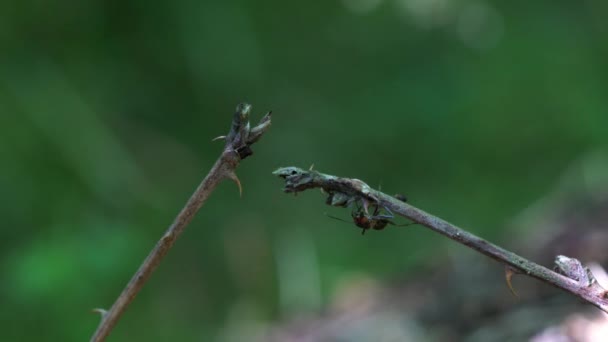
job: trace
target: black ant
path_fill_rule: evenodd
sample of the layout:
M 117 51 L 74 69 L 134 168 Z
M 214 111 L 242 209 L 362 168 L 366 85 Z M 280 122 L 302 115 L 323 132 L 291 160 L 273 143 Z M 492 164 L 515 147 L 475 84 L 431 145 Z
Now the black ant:
M 364 203 L 363 207 L 359 206 L 358 201 L 355 202 L 357 207 L 351 214 L 354 224 L 362 229 L 362 234 L 363 236 L 368 229 L 383 230 L 387 225 L 402 226 L 409 226 L 417 223 L 400 224 L 395 224 L 395 223 L 390 220 L 394 218 L 394 216 L 388 208 L 384 207 L 387 214 L 380 214 L 380 208 L 379 204 L 374 204 L 370 207 L 374 208 L 372 216 L 369 214 L 367 201 L 363 199 Z M 345 222 L 349 222 L 340 218 L 329 215 L 327 216 Z

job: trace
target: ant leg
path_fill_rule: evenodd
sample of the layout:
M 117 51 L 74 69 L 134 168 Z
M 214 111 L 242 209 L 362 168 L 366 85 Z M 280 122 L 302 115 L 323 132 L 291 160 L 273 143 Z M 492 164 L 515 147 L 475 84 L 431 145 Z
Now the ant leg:
M 389 220 L 394 218 L 393 214 L 389 209 L 384 206 L 381 207 L 388 213 L 384 214 L 380 214 L 381 209 L 379 204 L 375 204 L 375 207 L 373 215 L 369 217 L 374 220 Z
M 366 213 L 366 215 L 372 218 L 374 217 L 378 217 L 380 213 L 380 209 L 381 211 L 379 204 L 375 202 L 370 204 L 370 202 L 363 202 L 367 204 Z M 369 208 L 373 208 L 373 213 L 371 216 L 369 213 Z
M 379 207 L 378 203 L 375 203 L 375 207 L 374 212 L 372 216 L 376 216 L 379 215 L 380 211 L 380 207 Z
M 363 208 L 366 215 L 369 216 L 369 210 L 368 212 L 369 202 L 364 198 L 362 198 Z
M 390 218 L 394 218 L 394 214 L 393 213 L 388 207 L 384 206 L 383 205 L 383 209 L 389 214 L 386 214 L 390 216 Z
M 352 205 L 354 202 L 357 206 L 358 200 L 355 196 L 350 196 L 348 200 L 347 199 L 347 204 L 346 206 L 348 207 Z
M 353 218 L 358 216 L 361 211 L 361 207 L 359 205 L 358 199 L 351 203 L 353 203 L 355 204 L 355 208 L 352 210 L 351 215 Z
M 356 208 L 356 209 L 359 213 L 362 209 L 362 199 L 358 198 L 353 198 L 352 202 Z
M 395 217 L 391 215 L 376 215 L 374 216 L 370 216 L 370 219 L 375 220 L 389 220 Z

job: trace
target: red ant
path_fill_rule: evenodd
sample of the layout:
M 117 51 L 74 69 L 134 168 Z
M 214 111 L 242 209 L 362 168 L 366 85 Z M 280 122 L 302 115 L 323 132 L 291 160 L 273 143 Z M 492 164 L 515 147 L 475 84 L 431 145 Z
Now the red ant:
M 363 236 L 368 229 L 383 230 L 387 225 L 404 226 L 412 225 L 417 223 L 400 224 L 395 224 L 395 223 L 390 220 L 395 217 L 388 208 L 384 207 L 387 214 L 380 214 L 380 208 L 379 204 L 373 204 L 372 206 L 374 209 L 372 215 L 369 215 L 367 201 L 363 199 L 364 207 L 359 207 L 358 201 L 355 202 L 357 207 L 351 214 L 354 224 L 362 229 L 362 234 Z M 340 218 L 329 215 L 327 216 L 345 222 L 349 222 Z

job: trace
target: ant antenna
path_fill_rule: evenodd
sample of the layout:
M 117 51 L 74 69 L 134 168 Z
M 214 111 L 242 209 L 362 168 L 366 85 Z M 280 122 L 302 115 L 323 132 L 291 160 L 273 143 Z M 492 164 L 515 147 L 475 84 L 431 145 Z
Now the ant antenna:
M 333 219 L 334 219 L 344 222 L 351 224 L 353 222 L 347 221 L 346 220 L 330 215 L 326 213 L 325 214 L 325 215 Z

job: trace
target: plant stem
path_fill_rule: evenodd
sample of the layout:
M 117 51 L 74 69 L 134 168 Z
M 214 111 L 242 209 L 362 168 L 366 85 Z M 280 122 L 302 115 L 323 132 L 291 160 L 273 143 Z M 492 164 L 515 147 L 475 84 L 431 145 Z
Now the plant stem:
M 249 156 L 253 153 L 250 146 L 258 140 L 270 126 L 271 122 L 270 113 L 263 117 L 258 125 L 250 129 L 249 120 L 250 104 L 239 104 L 233 118 L 231 129 L 228 135 L 220 138 L 227 140 L 221 155 L 162 237 L 151 251 L 112 306 L 108 311 L 101 309 L 93 310 L 102 314 L 101 322 L 90 341 L 98 342 L 105 340 L 120 318 L 123 313 L 139 292 L 150 276 L 204 203 L 219 183 L 225 179 L 230 179 L 236 182 L 241 191 L 241 186 L 235 171 L 241 160 Z
M 327 203 L 340 206 L 355 201 L 360 201 L 386 209 L 398 214 L 485 255 L 507 266 L 507 272 L 514 272 L 535 278 L 572 294 L 608 313 L 608 292 L 599 285 L 591 273 L 580 264 L 578 260 L 560 256 L 556 260 L 556 266 L 564 275 L 560 274 L 491 243 L 448 222 L 393 197 L 373 189 L 363 182 L 356 179 L 342 178 L 325 174 L 312 170 L 305 170 L 294 167 L 287 167 L 276 170 L 274 174 L 286 180 L 284 192 L 295 193 L 312 188 L 321 188 L 329 195 Z M 337 204 L 332 201 L 336 198 L 342 198 Z M 353 199 L 345 202 L 344 198 Z

